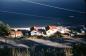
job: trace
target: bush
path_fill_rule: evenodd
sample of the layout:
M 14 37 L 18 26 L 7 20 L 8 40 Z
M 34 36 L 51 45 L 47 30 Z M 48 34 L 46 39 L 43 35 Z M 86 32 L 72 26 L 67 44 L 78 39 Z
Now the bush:
M 0 21 L 0 36 L 5 36 L 9 35 L 10 30 L 10 26 L 9 25 L 4 23 Z

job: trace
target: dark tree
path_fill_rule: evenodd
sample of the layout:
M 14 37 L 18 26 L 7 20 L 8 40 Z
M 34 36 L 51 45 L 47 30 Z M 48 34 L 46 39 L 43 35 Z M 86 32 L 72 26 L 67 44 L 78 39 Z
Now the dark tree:
M 8 35 L 10 30 L 10 26 L 9 25 L 4 23 L 1 21 L 0 22 L 0 36 L 4 36 Z

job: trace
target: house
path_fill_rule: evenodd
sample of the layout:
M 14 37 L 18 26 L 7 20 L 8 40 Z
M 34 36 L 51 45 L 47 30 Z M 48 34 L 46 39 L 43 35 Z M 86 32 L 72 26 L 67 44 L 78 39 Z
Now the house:
M 51 36 L 58 32 L 62 34 L 67 34 L 68 35 L 70 31 L 67 27 L 59 26 L 47 26 L 46 29 L 46 36 Z
M 39 32 L 40 31 L 34 30 L 32 31 L 31 32 L 31 36 L 38 35 L 36 36 L 41 36 L 43 34 Z
M 56 26 L 47 26 L 46 29 L 46 35 L 44 36 L 49 36 L 53 35 L 58 31 L 58 27 Z
M 10 35 L 8 35 L 12 38 L 19 38 L 23 36 L 23 35 L 22 31 L 10 31 Z
M 61 34 L 69 33 L 71 31 L 66 27 L 59 26 L 58 28 L 58 32 L 63 33 Z
M 43 34 L 44 33 L 40 30 L 43 30 L 45 28 L 37 27 L 33 26 L 35 27 L 31 27 L 31 36 L 37 35 L 38 36 L 42 36 Z

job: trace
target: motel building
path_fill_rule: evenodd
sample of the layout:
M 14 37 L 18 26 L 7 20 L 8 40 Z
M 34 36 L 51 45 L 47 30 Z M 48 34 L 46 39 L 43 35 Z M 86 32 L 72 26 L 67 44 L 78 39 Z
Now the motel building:
M 13 30 L 9 32 L 11 33 L 10 34 L 9 37 L 14 38 L 19 38 L 23 36 L 23 35 L 22 31 L 18 31 Z
M 48 26 L 44 28 L 42 27 L 31 27 L 31 36 L 38 35 L 36 36 L 41 36 L 48 37 L 53 35 L 58 31 L 58 27 L 56 26 Z
M 58 28 L 58 32 L 63 33 L 61 34 L 69 33 L 71 31 L 66 27 L 59 26 Z
M 69 38 L 70 36 L 70 32 L 71 32 L 67 27 L 59 26 L 58 28 L 58 32 L 60 32 L 64 37 L 65 38 Z
M 43 36 L 49 36 L 53 35 L 58 31 L 58 27 L 56 26 L 47 26 L 46 29 L 46 35 Z
M 67 34 L 71 31 L 65 27 L 59 26 L 47 26 L 44 28 L 39 27 L 41 28 L 38 27 L 31 27 L 31 36 L 38 35 L 36 36 L 41 36 L 48 37 L 53 35 L 58 32 L 62 33 L 60 34 L 65 34 L 66 33 Z
M 31 36 L 36 36 L 34 35 L 38 36 L 42 36 L 43 35 L 43 31 L 41 31 L 45 29 L 45 27 L 39 27 L 33 26 L 35 27 L 31 27 Z
M 24 36 L 22 35 L 28 35 L 29 34 L 31 36 L 41 36 L 48 37 L 53 35 L 58 32 L 61 32 L 59 33 L 67 35 L 70 31 L 70 30 L 65 27 L 59 26 L 55 26 L 52 25 L 44 27 L 34 26 L 29 28 L 25 28 L 25 31 L 24 28 L 18 28 L 16 31 L 16 28 L 12 28 L 15 29 L 10 31 L 10 35 L 8 35 L 12 38 L 19 38 Z M 29 29 L 29 30 L 28 31 L 28 29 Z M 20 30 L 20 31 L 19 32 L 19 30 Z M 24 32 L 23 33 L 23 31 L 24 31 Z M 65 34 L 65 33 L 66 33 L 67 34 Z
M 46 35 L 44 36 L 49 36 L 53 35 L 58 32 L 59 32 L 64 35 L 69 35 L 70 30 L 65 27 L 59 26 L 47 26 L 46 29 Z

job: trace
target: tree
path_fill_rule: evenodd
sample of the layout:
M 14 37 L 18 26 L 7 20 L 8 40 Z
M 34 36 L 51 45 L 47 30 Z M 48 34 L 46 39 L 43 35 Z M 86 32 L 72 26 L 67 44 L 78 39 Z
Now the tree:
M 4 36 L 8 35 L 10 30 L 10 26 L 9 25 L 4 23 L 1 21 L 0 22 L 0 36 Z

